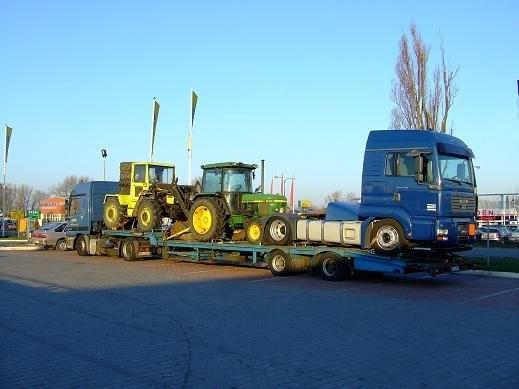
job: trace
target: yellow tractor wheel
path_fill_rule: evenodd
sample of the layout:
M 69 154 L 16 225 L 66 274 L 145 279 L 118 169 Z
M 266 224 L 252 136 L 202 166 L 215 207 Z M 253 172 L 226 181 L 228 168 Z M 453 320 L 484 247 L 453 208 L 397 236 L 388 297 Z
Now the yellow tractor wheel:
M 151 198 L 145 198 L 141 200 L 137 210 L 137 221 L 139 229 L 144 232 L 148 232 L 156 228 L 160 227 L 161 219 L 163 215 L 162 209 L 159 203 L 155 200 Z
M 248 242 L 253 244 L 257 244 L 261 243 L 263 236 L 263 231 L 261 223 L 257 220 L 254 220 L 254 219 L 247 222 L 245 230 L 246 230 L 246 238 Z
M 123 210 L 119 202 L 117 197 L 108 197 L 104 205 L 103 212 L 103 217 L 104 223 L 108 229 L 116 229 L 121 226 L 124 218 Z
M 222 204 L 217 199 L 207 198 L 198 198 L 194 203 L 190 210 L 188 220 L 192 238 L 199 241 L 207 241 L 220 238 L 224 231 L 226 221 L 225 220 L 225 210 Z

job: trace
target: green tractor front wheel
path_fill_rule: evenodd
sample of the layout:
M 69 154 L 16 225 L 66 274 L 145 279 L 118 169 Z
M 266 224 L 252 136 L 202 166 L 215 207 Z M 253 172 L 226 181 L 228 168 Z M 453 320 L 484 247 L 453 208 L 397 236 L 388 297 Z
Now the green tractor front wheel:
M 245 233 L 247 241 L 252 244 L 259 244 L 262 242 L 263 236 L 263 228 L 261 222 L 258 220 L 252 219 L 247 222 L 245 228 Z
M 194 203 L 190 210 L 188 219 L 190 231 L 193 239 L 199 241 L 209 241 L 212 239 L 219 239 L 222 235 L 225 229 L 226 223 L 226 217 L 225 210 L 222 203 L 219 200 L 210 198 L 198 198 Z

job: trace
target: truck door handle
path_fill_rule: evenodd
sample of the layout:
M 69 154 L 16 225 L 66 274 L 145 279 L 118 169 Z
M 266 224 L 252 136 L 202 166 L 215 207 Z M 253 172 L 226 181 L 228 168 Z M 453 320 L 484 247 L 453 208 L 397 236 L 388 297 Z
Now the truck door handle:
M 399 200 L 400 202 L 400 193 L 396 192 L 393 195 L 393 200 L 398 202 Z

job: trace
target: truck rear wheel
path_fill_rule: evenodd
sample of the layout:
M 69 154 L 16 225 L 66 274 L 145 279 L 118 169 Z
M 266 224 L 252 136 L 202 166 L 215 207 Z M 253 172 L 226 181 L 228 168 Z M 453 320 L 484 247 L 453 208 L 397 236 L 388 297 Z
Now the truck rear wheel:
M 268 244 L 286 246 L 284 245 L 289 245 L 292 241 L 292 233 L 290 224 L 283 218 L 279 216 L 272 216 L 268 221 L 265 228 L 265 239 Z
M 278 249 L 273 249 L 268 255 L 268 262 L 269 268 L 273 275 L 280 276 L 284 276 L 289 275 L 291 270 L 292 264 L 292 259 L 290 254 Z
M 263 231 L 261 222 L 255 219 L 252 219 L 247 222 L 245 227 L 246 237 L 247 241 L 252 244 L 260 244 L 263 238 Z
M 122 242 L 121 247 L 121 254 L 122 258 L 126 261 L 135 261 L 137 258 L 136 251 L 134 243 L 134 239 L 130 238 L 127 238 Z
M 198 198 L 194 203 L 189 212 L 188 223 L 193 239 L 199 241 L 207 241 L 220 238 L 224 232 L 226 224 L 225 210 L 222 204 L 217 200 L 209 198 Z
M 138 206 L 137 215 L 137 221 L 139 229 L 144 232 L 148 232 L 153 230 L 155 228 L 160 226 L 161 219 L 163 214 L 161 205 L 155 200 L 151 198 L 143 198 Z
M 108 197 L 104 205 L 103 210 L 103 217 L 104 223 L 108 229 L 115 229 L 121 226 L 124 217 L 123 212 L 122 206 L 121 206 L 117 197 Z
M 404 232 L 400 224 L 394 220 L 390 219 L 382 219 L 382 220 L 375 222 L 371 233 L 370 242 L 371 246 L 377 253 L 385 255 L 394 255 L 398 253 L 403 249 L 408 248 L 408 241 L 405 239 Z

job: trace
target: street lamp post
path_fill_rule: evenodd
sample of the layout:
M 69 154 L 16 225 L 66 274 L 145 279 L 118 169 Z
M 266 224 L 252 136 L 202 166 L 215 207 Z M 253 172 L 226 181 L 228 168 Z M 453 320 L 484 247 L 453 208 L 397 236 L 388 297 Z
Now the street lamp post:
M 107 153 L 106 149 L 102 149 L 101 152 L 101 153 L 103 160 L 103 180 L 106 181 L 106 166 L 105 162 L 106 162 Z

